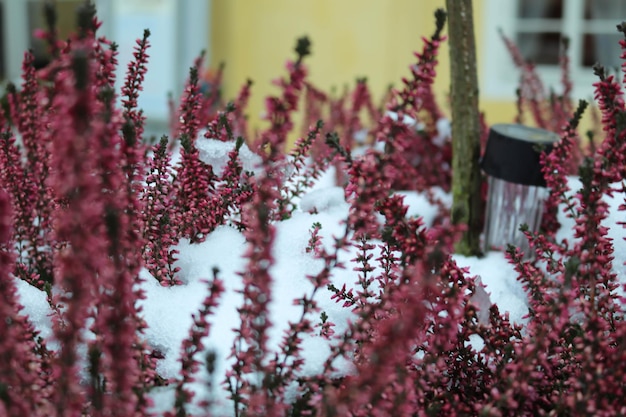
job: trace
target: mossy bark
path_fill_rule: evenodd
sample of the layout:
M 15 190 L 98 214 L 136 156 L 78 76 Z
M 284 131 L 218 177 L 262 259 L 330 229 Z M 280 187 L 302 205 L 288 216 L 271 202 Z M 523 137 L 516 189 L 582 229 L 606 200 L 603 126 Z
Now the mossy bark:
M 454 249 L 457 253 L 468 256 L 480 255 L 481 211 L 481 177 L 479 165 L 480 151 L 480 123 L 478 105 L 479 92 L 476 65 L 475 41 L 471 0 L 446 0 L 447 7 L 451 74 L 452 142 L 453 151 L 452 162 L 453 169 L 452 186 L 453 199 L 452 212 L 452 221 L 456 224 L 467 224 L 467 229 Z

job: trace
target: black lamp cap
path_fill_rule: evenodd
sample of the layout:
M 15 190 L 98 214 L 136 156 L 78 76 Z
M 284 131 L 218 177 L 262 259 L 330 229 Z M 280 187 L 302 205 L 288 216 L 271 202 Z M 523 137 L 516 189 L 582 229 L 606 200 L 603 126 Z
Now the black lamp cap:
M 543 152 L 550 153 L 554 144 L 560 140 L 559 135 L 546 130 L 515 124 L 496 124 L 491 127 L 485 151 L 480 163 L 481 168 L 487 175 L 517 184 L 533 186 L 547 186 L 541 170 L 540 155 Z

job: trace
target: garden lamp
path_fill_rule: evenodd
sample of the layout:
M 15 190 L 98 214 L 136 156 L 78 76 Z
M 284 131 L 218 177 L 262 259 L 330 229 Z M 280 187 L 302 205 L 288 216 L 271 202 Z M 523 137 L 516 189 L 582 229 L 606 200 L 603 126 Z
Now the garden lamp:
M 496 124 L 491 127 L 485 151 L 480 164 L 482 169 L 488 175 L 488 192 L 484 232 L 483 249 L 487 251 L 493 248 L 505 248 L 509 244 L 515 245 L 523 251 L 526 257 L 530 257 L 530 249 L 527 239 L 519 229 L 521 224 L 526 224 L 530 231 L 538 231 L 541 224 L 544 202 L 548 195 L 545 179 L 541 171 L 540 156 L 541 152 L 551 152 L 553 145 L 560 139 L 557 134 L 541 129 L 515 124 Z

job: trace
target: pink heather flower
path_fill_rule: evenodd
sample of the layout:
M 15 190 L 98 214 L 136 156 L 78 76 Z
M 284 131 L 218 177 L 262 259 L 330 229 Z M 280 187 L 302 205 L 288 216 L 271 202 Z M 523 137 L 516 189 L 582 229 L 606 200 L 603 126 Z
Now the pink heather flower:
M 199 114 L 201 107 L 201 93 L 199 85 L 198 72 L 198 67 L 191 67 L 189 78 L 184 91 L 179 110 L 179 125 L 175 135 L 176 138 L 188 137 L 192 144 L 194 144 L 199 130 L 201 126 Z
M 222 63 L 218 66 L 217 70 L 210 68 L 204 71 L 204 63 L 205 51 L 202 51 L 200 55 L 194 60 L 193 68 L 197 73 L 197 91 L 193 93 L 194 95 L 195 106 L 193 110 L 194 114 L 195 122 L 197 126 L 202 127 L 215 121 L 218 111 L 223 105 L 221 93 L 224 64 Z M 177 137 L 180 132 L 180 127 L 187 119 L 182 112 L 191 110 L 188 107 L 185 111 L 182 106 L 177 109 L 171 95 L 169 99 L 170 117 L 170 131 L 173 137 Z M 189 90 L 185 90 L 182 95 L 181 100 L 181 105 L 189 99 Z M 190 77 L 187 82 L 186 86 L 191 86 L 194 81 Z M 245 120 L 235 120 L 235 122 L 245 124 Z M 246 99 L 241 104 L 245 106 Z
M 105 408 L 114 409 L 112 415 L 140 415 L 145 405 L 143 397 L 143 373 L 141 367 L 144 352 L 143 343 L 139 339 L 139 335 L 145 325 L 139 316 L 136 301 L 144 295 L 133 287 L 139 282 L 138 276 L 142 264 L 141 257 L 136 248 L 143 246 L 143 240 L 137 229 L 140 224 L 138 197 L 135 193 L 132 175 L 124 176 L 125 150 L 121 144 L 123 139 L 119 136 L 121 116 L 117 124 L 113 123 L 106 124 L 111 130 L 104 130 L 104 137 L 121 145 L 115 148 L 118 153 L 106 158 L 106 152 L 102 149 L 99 154 L 104 158 L 99 162 L 102 167 L 104 161 L 118 161 L 119 166 L 109 171 L 102 172 L 102 178 L 104 210 L 104 221 L 110 264 L 104 267 L 99 276 L 101 294 L 99 310 L 92 329 L 96 335 L 96 342 L 90 346 L 95 346 L 103 355 L 101 364 L 112 394 L 105 393 L 104 402 Z M 115 184 L 121 184 L 118 188 L 107 188 Z
M 575 139 L 576 135 L 575 132 L 583 112 L 587 106 L 586 102 L 581 100 L 578 108 L 569 123 L 565 127 L 560 140 L 549 154 L 542 153 L 541 158 L 543 166 L 542 171 L 546 180 L 546 185 L 550 190 L 550 194 L 545 204 L 543 220 L 542 221 L 542 231 L 551 237 L 555 234 L 559 227 L 556 217 L 559 203 L 569 198 L 565 195 L 569 190 L 567 183 L 567 176 L 573 164 L 577 164 L 573 155 L 572 149 L 578 146 Z M 571 211 L 573 208 L 573 203 L 568 202 L 564 210 Z
M 50 153 L 46 149 L 47 136 L 46 131 L 47 117 L 40 115 L 47 107 L 49 102 L 39 87 L 39 82 L 33 64 L 33 55 L 26 52 L 23 67 L 23 83 L 21 92 L 9 91 L 8 98 L 11 111 L 11 117 L 21 136 L 23 148 L 19 149 L 15 144 L 15 140 L 8 131 L 2 134 L 2 153 L 0 157 L 0 175 L 11 190 L 15 216 L 15 241 L 21 246 L 18 251 L 19 256 L 16 270 L 20 277 L 41 288 L 46 283 L 50 284 L 52 279 L 52 261 L 50 251 L 42 249 L 53 245 L 51 233 L 50 215 L 55 205 L 50 189 L 45 182 L 48 174 Z
M 138 109 L 138 99 L 147 70 L 147 64 L 149 56 L 147 52 L 150 45 L 148 39 L 150 35 L 150 30 L 144 30 L 143 38 L 136 41 L 137 44 L 134 49 L 133 55 L 134 59 L 129 62 L 124 85 L 121 92 L 123 98 L 122 103 L 124 110 L 123 114 L 125 122 L 123 129 L 125 142 L 128 147 L 133 148 L 136 142 L 140 142 L 142 137 L 145 118 L 142 111 Z
M 443 117 L 434 97 L 433 86 L 437 62 L 437 56 L 441 42 L 446 39 L 441 34 L 446 17 L 440 13 L 437 17 L 437 29 L 430 39 L 423 38 L 424 46 L 422 53 L 416 53 L 418 61 L 411 69 L 413 79 L 403 79 L 403 88 L 398 91 L 394 91 L 386 107 L 393 113 L 382 116 L 372 133 L 376 141 L 384 143 L 386 157 L 391 160 L 387 167 L 390 172 L 389 177 L 393 178 L 392 185 L 393 189 L 408 189 L 421 191 L 432 186 L 439 186 L 449 191 L 451 178 L 451 149 L 450 138 L 443 136 L 435 141 L 439 134 L 436 123 Z
M 296 62 L 288 61 L 286 65 L 289 75 L 289 79 L 277 79 L 273 83 L 282 89 L 282 95 L 279 97 L 267 97 L 265 101 L 266 112 L 265 117 L 270 123 L 270 127 L 261 133 L 258 144 L 259 148 L 269 146 L 271 153 L 283 153 L 288 132 L 293 129 L 292 115 L 298 108 L 298 101 L 301 93 L 304 88 L 307 71 L 302 62 L 303 58 L 310 54 L 310 41 L 305 37 L 298 39 L 295 50 L 298 56 Z
M 194 144 L 194 140 L 186 134 L 181 137 L 181 161 L 177 171 L 177 176 L 174 183 L 175 190 L 176 216 L 179 221 L 178 229 L 179 237 L 189 238 L 193 242 L 203 241 L 218 223 L 217 219 L 223 217 L 216 200 L 214 190 L 216 177 L 211 166 L 206 164 L 199 159 L 199 152 Z
M 343 132 L 341 144 L 345 147 L 350 147 L 354 139 L 355 134 L 364 128 L 360 119 L 360 114 L 362 109 L 366 110 L 370 119 L 375 122 L 380 118 L 380 112 L 374 107 L 369 89 L 368 90 L 366 78 L 357 80 L 355 88 L 351 95 L 351 105 L 347 117 L 347 125 L 345 131 Z
M 204 50 L 195 60 L 185 87 L 180 100 L 180 105 L 177 109 L 171 94 L 168 100 L 168 104 L 170 111 L 170 132 L 173 137 L 177 138 L 184 133 L 192 134 L 193 132 L 184 130 L 184 126 L 186 125 L 197 133 L 197 129 L 206 125 L 214 121 L 216 116 L 216 110 L 222 105 L 220 95 L 221 83 L 224 65 L 220 65 L 215 73 L 211 69 L 202 74 L 203 68 Z M 195 140 L 195 134 L 192 139 Z
M 115 85 L 116 77 L 115 71 L 118 64 L 117 55 L 118 57 L 117 44 L 116 44 L 103 37 L 99 37 L 95 45 L 94 50 L 95 59 L 98 61 L 98 69 L 95 75 L 95 83 L 98 87 L 100 89 L 106 90 L 108 88 L 113 89 Z
M 381 157 L 373 152 L 368 152 L 363 157 L 353 161 L 349 170 L 350 182 L 346 189 L 346 193 L 347 201 L 351 204 L 350 213 L 347 221 L 350 229 L 354 231 L 357 240 L 362 237 L 369 238 L 377 238 L 380 234 L 380 226 L 376 217 L 376 204 L 384 200 L 391 188 L 390 181 L 385 164 L 381 164 Z
M 167 136 L 163 136 L 159 144 L 153 148 L 153 155 L 149 162 L 147 170 L 146 184 L 141 193 L 144 208 L 142 216 L 144 248 L 142 252 L 145 266 L 154 277 L 164 285 L 174 285 L 179 283 L 176 275 L 179 269 L 174 264 L 178 251 L 172 247 L 178 242 L 177 219 L 177 214 L 174 210 L 173 197 L 174 190 L 170 180 L 172 174 Z
M 198 84 L 197 68 L 193 67 L 190 72 L 190 76 L 180 108 L 181 123 L 178 129 L 178 136 L 181 141 L 181 161 L 174 184 L 176 191 L 175 203 L 177 207 L 177 215 L 180 219 L 179 237 L 187 237 L 193 242 L 202 241 L 218 225 L 222 224 L 223 220 L 229 211 L 229 207 L 222 204 L 222 195 L 216 191 L 216 183 L 218 179 L 211 166 L 206 164 L 199 159 L 199 153 L 195 143 L 200 125 L 198 114 L 201 104 L 200 90 Z M 219 123 L 223 123 L 225 131 L 231 136 L 232 130 L 225 115 L 223 120 L 214 121 L 209 124 L 209 128 L 215 130 Z
M 66 205 L 65 209 L 56 213 L 55 234 L 57 240 L 64 243 L 64 248 L 57 252 L 54 259 L 57 284 L 72 297 L 65 297 L 61 300 L 66 306 L 63 323 L 57 323 L 54 329 L 56 337 L 61 344 L 59 359 L 54 368 L 58 389 L 55 393 L 57 415 L 79 415 L 86 401 L 78 376 L 77 348 L 84 342 L 81 335 L 93 305 L 96 292 L 95 272 L 102 266 L 102 255 L 107 253 L 105 241 L 100 237 L 103 232 L 100 220 L 104 213 L 104 208 L 98 197 L 101 188 L 99 183 L 92 173 L 96 169 L 93 151 L 89 146 L 89 119 L 94 112 L 95 92 L 89 85 L 90 72 L 89 51 L 77 45 L 75 50 L 64 58 L 64 63 L 70 68 L 57 76 L 53 106 L 69 117 L 57 118 L 51 128 L 55 151 L 52 156 L 49 183 L 56 194 Z
M 240 136 L 244 138 L 248 137 L 247 120 L 244 111 L 246 108 L 250 97 L 252 84 L 253 84 L 252 80 L 248 79 L 241 89 L 234 103 L 234 111 L 232 116 L 233 132 L 233 136 L 236 137 Z
M 249 201 L 254 191 L 254 185 L 250 180 L 250 175 L 244 172 L 239 157 L 239 152 L 244 142 L 242 137 L 237 137 L 233 150 L 229 152 L 227 164 L 220 177 L 213 172 L 212 166 L 206 164 L 199 159 L 199 151 L 186 136 L 182 136 L 182 159 L 174 183 L 176 191 L 174 202 L 178 206 L 176 216 L 181 219 L 181 223 L 178 227 L 179 237 L 187 237 L 193 241 L 201 241 L 216 227 L 230 220 L 241 225 L 238 218 L 245 202 Z M 230 106 L 226 112 L 219 112 L 217 118 L 209 123 L 205 136 L 211 140 L 233 141 L 233 132 L 229 119 L 229 115 L 234 110 Z
M 227 383 L 237 411 L 239 398 L 246 398 L 241 400 L 249 413 L 273 415 L 286 405 L 275 402 L 268 386 L 250 381 L 248 375 L 258 373 L 269 377 L 273 370 L 265 363 L 268 356 L 268 330 L 271 326 L 268 306 L 272 299 L 270 287 L 272 280 L 269 270 L 274 261 L 271 250 L 275 235 L 275 228 L 270 222 L 275 199 L 278 197 L 278 186 L 280 179 L 265 172 L 256 180 L 256 191 L 251 202 L 243 209 L 242 220 L 245 225 L 244 234 L 248 243 L 248 248 L 245 253 L 248 262 L 242 275 L 244 287 L 242 291 L 244 298 L 243 305 L 237 309 L 242 320 L 240 328 L 236 330 L 236 338 L 231 353 L 236 362 L 231 375 L 227 375 Z M 269 166 L 269 160 L 266 164 L 266 170 Z
M 322 91 L 306 80 L 304 83 L 304 92 L 303 117 L 301 135 L 304 138 L 307 134 L 310 126 L 311 126 L 319 120 L 323 120 L 327 118 L 324 112 L 324 106 L 329 105 L 329 97 Z
M 15 260 L 11 248 L 12 244 L 12 211 L 8 193 L 0 188 L 0 332 L 2 336 L 0 343 L 0 380 L 2 385 L 3 393 L 0 403 L 0 414 L 9 416 L 18 415 L 42 416 L 52 412 L 48 396 L 50 391 L 46 385 L 50 382 L 44 375 L 41 358 L 36 355 L 37 345 L 35 341 L 37 333 L 25 317 L 19 313 L 23 307 L 18 304 L 14 278 L 9 273 L 14 267 Z
M 52 2 L 45 2 L 43 6 L 43 14 L 46 26 L 46 29 L 35 29 L 33 35 L 35 37 L 39 39 L 43 39 L 47 41 L 48 51 L 53 58 L 57 58 L 62 47 L 63 42 L 58 39 L 57 22 L 57 14 L 56 5 Z
M 571 98 L 572 84 L 570 77 L 570 60 L 568 54 L 569 42 L 566 38 L 562 40 L 559 56 L 559 64 L 561 71 L 561 82 L 563 90 L 562 94 L 558 95 L 552 91 L 546 95 L 543 84 L 536 71 L 535 66 L 524 58 L 515 44 L 501 32 L 499 32 L 515 64 L 521 71 L 520 86 L 517 90 L 517 114 L 515 119 L 516 123 L 522 123 L 524 110 L 528 107 L 531 113 L 533 122 L 539 127 L 559 133 L 566 127 L 569 118 L 574 109 L 573 102 Z M 583 157 L 580 137 L 575 129 L 570 133 L 575 144 L 571 149 L 571 153 L 566 166 L 568 175 L 575 175 Z
M 205 125 L 215 118 L 217 109 L 223 106 L 221 94 L 223 73 L 225 64 L 221 62 L 216 71 L 210 69 L 204 72 L 202 79 L 201 88 L 202 95 L 201 104 L 201 109 L 198 115 L 200 119 L 201 126 Z M 246 87 L 245 84 L 240 93 L 244 95 L 236 100 L 242 100 L 237 105 L 245 106 L 247 100 L 246 93 Z M 194 65 L 202 70 L 204 55 L 204 51 L 195 61 Z
M 93 40 L 86 35 L 84 40 L 76 40 L 71 51 L 63 52 L 57 64 L 59 73 L 55 80 L 53 106 L 68 117 L 55 119 L 51 126 L 52 149 L 51 172 L 48 183 L 63 205 L 54 214 L 54 233 L 60 247 L 54 254 L 55 280 L 61 298 L 52 302 L 64 306 L 53 329 L 61 347 L 52 369 L 58 381 L 54 402 L 58 414 L 77 415 L 85 411 L 90 399 L 95 409 L 110 409 L 113 415 L 135 415 L 144 409 L 142 372 L 143 350 L 138 334 L 144 325 L 138 317 L 135 302 L 142 295 L 133 289 L 141 266 L 140 254 L 135 249 L 143 244 L 135 228 L 138 211 L 134 186 L 135 176 L 125 174 L 122 168 L 127 159 L 120 134 L 122 118 L 118 110 L 114 109 L 113 95 L 104 87 L 98 92 L 97 77 L 98 61 L 93 51 Z M 87 321 L 92 318 L 96 340 L 87 344 L 93 361 L 91 365 L 92 390 L 86 391 L 80 382 L 77 349 L 86 343 L 82 337 Z M 96 381 L 106 380 L 106 389 Z
M 182 416 L 186 415 L 186 406 L 192 403 L 193 393 L 186 386 L 195 380 L 194 374 L 198 371 L 200 364 L 196 356 L 204 350 L 202 339 L 208 336 L 210 331 L 210 324 L 207 319 L 214 311 L 218 304 L 218 300 L 220 296 L 224 291 L 223 283 L 215 275 L 210 285 L 210 290 L 209 294 L 204 301 L 200 311 L 193 316 L 193 325 L 189 332 L 189 336 L 182 342 L 181 351 L 181 380 L 176 383 L 176 397 L 173 411 L 165 413 L 165 417 L 169 417 Z M 209 404 L 205 404 L 208 409 Z M 216 270 L 213 274 L 217 274 Z
M 213 203 L 222 208 L 216 210 L 216 225 L 230 221 L 238 227 L 244 225 L 241 222 L 241 215 L 245 206 L 252 198 L 255 192 L 255 186 L 250 173 L 244 172 L 239 157 L 239 153 L 244 142 L 242 137 L 238 137 L 235 143 L 235 147 L 229 152 L 227 164 L 222 173 L 218 190 Z
M 276 216 L 277 220 L 288 218 L 296 208 L 293 199 L 300 195 L 314 184 L 315 180 L 319 178 L 322 172 L 326 167 L 323 160 L 314 161 L 308 165 L 306 159 L 314 143 L 318 141 L 323 127 L 323 122 L 320 120 L 310 128 L 307 136 L 297 140 L 289 156 L 289 163 L 292 168 L 292 173 L 285 181 L 284 185 L 281 189 L 281 197 L 277 203 L 278 206 Z
M 522 70 L 520 86 L 520 99 L 529 102 L 530 109 L 533 119 L 537 126 L 544 129 L 548 129 L 548 123 L 545 119 L 545 89 L 541 80 L 536 72 L 535 67 L 532 63 L 526 61 L 517 47 L 501 30 L 500 35 L 512 58 L 516 67 Z

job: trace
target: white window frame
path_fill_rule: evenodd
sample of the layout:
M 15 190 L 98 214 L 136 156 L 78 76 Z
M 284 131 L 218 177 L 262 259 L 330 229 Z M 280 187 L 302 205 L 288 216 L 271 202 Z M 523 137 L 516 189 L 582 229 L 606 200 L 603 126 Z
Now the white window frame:
M 189 70 L 197 56 L 202 50 L 206 51 L 205 59 L 207 63 L 210 56 L 211 0 L 94 0 L 99 18 L 104 23 L 98 32 L 117 43 L 120 51 L 118 71 L 118 91 L 122 84 L 131 53 L 137 39 L 142 37 L 146 25 L 151 31 L 151 47 L 148 54 L 165 61 L 168 67 L 166 71 L 162 71 L 158 64 L 151 66 L 149 59 L 146 85 L 152 76 L 153 91 L 148 88 L 140 94 L 139 106 L 145 110 L 145 114 L 148 119 L 147 133 L 159 134 L 166 133 L 169 119 L 169 111 L 167 105 L 167 94 L 171 92 L 177 100 L 180 95 Z M 20 85 L 21 67 L 24 55 L 29 43 L 27 4 L 27 0 L 4 0 L 4 21 L 1 25 L 4 29 L 5 47 L 5 82 L 12 81 Z M 158 27 L 150 27 L 152 22 L 159 24 L 166 23 L 166 30 L 173 35 L 169 42 L 158 42 L 159 32 L 164 30 Z M 168 13 L 159 15 L 149 13 L 151 6 L 164 6 Z M 120 18 L 132 25 L 126 32 L 120 34 Z M 124 11 L 119 9 L 131 10 L 135 12 L 137 24 L 132 24 L 133 16 L 123 15 Z M 133 7 L 115 7 L 121 3 L 129 4 Z M 142 14 L 142 7 L 147 13 Z
M 23 33 L 24 29 L 28 27 L 28 19 L 26 1 L 22 0 L 4 0 L 3 5 L 4 9 L 2 26 L 4 31 L 4 39 L 5 43 L 4 47 L 5 77 L 3 83 L 11 81 L 18 82 L 21 74 L 21 68 L 25 51 L 28 47 L 29 37 L 27 33 Z
M 499 34 L 500 29 L 508 37 L 514 40 L 517 29 L 518 20 L 516 13 L 519 0 L 506 1 L 500 0 L 484 0 L 483 20 L 482 59 L 482 68 L 479 69 L 481 94 L 484 99 L 507 100 L 515 100 L 515 89 L 519 86 L 520 72 L 515 66 Z M 607 33 L 606 28 L 614 28 L 622 19 L 616 16 L 615 20 L 595 20 L 591 22 L 584 22 L 584 0 L 563 0 L 563 22 L 559 31 L 570 39 L 570 46 L 568 52 L 570 59 L 570 74 L 573 84 L 572 98 L 592 100 L 593 96 L 593 83 L 599 80 L 591 68 L 580 65 L 581 59 L 580 55 L 582 38 L 580 34 L 584 32 L 595 33 Z M 548 93 L 551 88 L 558 93 L 562 92 L 561 71 L 558 65 L 537 65 L 536 69 Z M 532 23 L 529 18 L 525 23 Z

